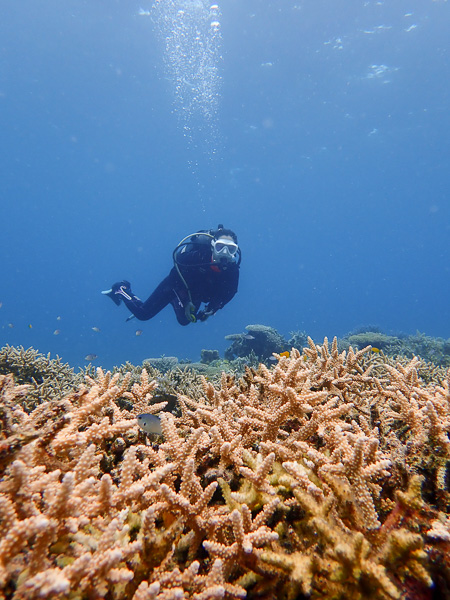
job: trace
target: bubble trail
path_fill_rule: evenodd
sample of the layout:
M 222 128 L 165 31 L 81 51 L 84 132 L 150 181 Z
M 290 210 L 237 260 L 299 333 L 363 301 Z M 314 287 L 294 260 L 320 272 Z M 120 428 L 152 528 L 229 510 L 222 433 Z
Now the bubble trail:
M 167 78 L 173 83 L 174 103 L 174 111 L 178 116 L 184 135 L 192 146 L 206 146 L 205 150 L 212 153 L 216 151 L 218 106 L 220 97 L 221 79 L 219 68 L 222 39 L 220 25 L 221 12 L 218 4 L 211 4 L 202 0 L 157 0 L 153 6 L 153 19 L 158 34 L 164 44 L 164 66 Z

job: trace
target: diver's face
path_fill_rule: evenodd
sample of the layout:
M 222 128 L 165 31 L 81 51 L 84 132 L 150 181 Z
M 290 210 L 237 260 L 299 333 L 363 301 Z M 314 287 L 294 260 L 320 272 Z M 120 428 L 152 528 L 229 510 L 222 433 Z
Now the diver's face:
M 237 254 L 238 249 L 238 245 L 234 242 L 232 236 L 225 235 L 220 237 L 216 240 L 213 240 L 212 245 L 213 261 L 217 263 L 223 263 L 234 262 Z

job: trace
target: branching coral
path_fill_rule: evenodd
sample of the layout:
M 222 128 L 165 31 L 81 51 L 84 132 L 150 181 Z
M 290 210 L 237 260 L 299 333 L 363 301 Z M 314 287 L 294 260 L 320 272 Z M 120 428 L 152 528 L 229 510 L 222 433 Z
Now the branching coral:
M 60 358 L 51 359 L 50 354 L 44 355 L 32 348 L 25 349 L 21 346 L 17 347 L 6 345 L 0 349 L 0 375 L 12 375 L 17 383 L 29 385 L 26 404 L 22 408 L 29 410 L 33 409 L 37 404 L 47 400 L 59 397 L 75 389 L 84 380 L 80 374 L 75 374 L 73 370 L 68 364 L 64 364 Z
M 371 349 L 339 352 L 336 341 L 318 346 L 310 340 L 303 354 L 293 348 L 289 357 L 278 355 L 276 365 L 248 371 L 240 381 L 224 373 L 218 386 L 203 379 L 192 395 L 186 386 L 179 396 L 180 416 L 160 412 L 164 442 L 156 444 L 139 434 L 135 416 L 141 412 L 159 413 L 166 405 L 155 397 L 157 382 L 142 369 L 132 375 L 105 373 L 100 369 L 76 390 L 23 411 L 30 388 L 15 384 L 11 376 L 0 376 L 0 588 L 5 598 L 16 600 L 40 598 L 74 599 L 97 598 L 148 600 L 279 597 L 292 600 L 306 594 L 313 598 L 398 598 L 410 586 L 448 585 L 448 478 L 450 411 L 450 372 L 439 385 L 425 384 L 417 374 L 417 361 L 396 365 L 366 358 Z

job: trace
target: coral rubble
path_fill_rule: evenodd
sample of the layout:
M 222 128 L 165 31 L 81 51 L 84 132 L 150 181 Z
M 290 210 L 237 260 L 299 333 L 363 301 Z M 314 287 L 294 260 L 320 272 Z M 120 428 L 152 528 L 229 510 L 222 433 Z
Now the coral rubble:
M 450 371 L 437 383 L 423 381 L 417 373 L 418 359 L 395 364 L 367 348 L 339 352 L 336 340 L 317 345 L 310 338 L 303 352 L 292 348 L 289 356 L 279 354 L 273 367 L 247 368 L 240 380 L 226 372 L 216 384 L 201 376 L 202 392 L 190 393 L 187 384 L 178 394 L 179 416 L 164 411 L 166 403 L 155 396 L 159 383 L 143 368 L 136 372 L 108 374 L 99 369 L 74 391 L 61 391 L 29 409 L 29 384 L 18 384 L 11 374 L 0 374 L 0 596 L 14 600 L 57 599 L 203 600 L 221 598 L 400 599 L 430 598 L 433 587 L 443 596 L 450 587 L 450 437 Z M 135 416 L 143 412 L 160 413 L 163 438 L 156 443 L 139 430 Z

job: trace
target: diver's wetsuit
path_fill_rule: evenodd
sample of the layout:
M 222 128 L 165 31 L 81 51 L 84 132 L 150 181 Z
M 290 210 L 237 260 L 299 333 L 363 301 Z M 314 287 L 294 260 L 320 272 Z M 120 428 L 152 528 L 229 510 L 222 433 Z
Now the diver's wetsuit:
M 170 303 L 174 309 L 178 322 L 182 325 L 187 325 L 192 322 L 187 313 L 186 307 L 192 302 L 193 308 L 191 313 L 196 318 L 199 314 L 199 309 L 202 302 L 206 304 L 205 310 L 212 314 L 227 304 L 237 292 L 239 276 L 239 266 L 235 263 L 229 263 L 224 266 L 212 263 L 212 253 L 210 244 L 198 243 L 190 243 L 181 247 L 176 253 L 176 260 L 180 271 L 189 289 L 190 295 L 176 268 L 172 268 L 169 274 L 157 287 L 144 303 L 130 292 L 130 299 L 123 298 L 124 303 L 134 316 L 140 320 L 148 320 L 152 318 Z

